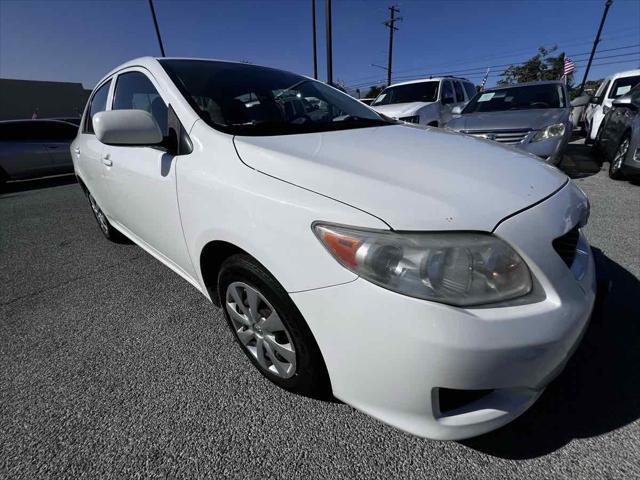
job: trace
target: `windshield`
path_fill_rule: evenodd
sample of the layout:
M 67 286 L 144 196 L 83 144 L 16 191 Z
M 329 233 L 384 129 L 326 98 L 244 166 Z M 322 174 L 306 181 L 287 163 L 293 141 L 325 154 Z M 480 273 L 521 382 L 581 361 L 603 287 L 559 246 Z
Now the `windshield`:
M 184 96 L 204 121 L 216 129 L 237 135 L 284 135 L 368 127 L 392 124 L 355 99 L 322 83 L 294 74 L 270 68 L 238 63 L 197 60 L 158 60 Z
M 558 84 L 538 84 L 540 85 L 517 86 L 487 91 L 477 94 L 463 110 L 463 114 L 479 112 L 491 112 L 511 110 L 543 109 L 556 108 L 565 108 L 566 102 L 563 87 Z
M 373 106 L 403 103 L 418 102 L 436 102 L 438 95 L 438 91 L 439 81 L 430 81 L 426 82 L 416 83 L 394 86 L 385 89 L 375 100 L 371 105 Z
M 634 86 L 640 82 L 640 74 L 639 76 L 635 76 L 619 78 L 614 82 L 608 96 L 610 98 L 617 98 L 629 92 Z

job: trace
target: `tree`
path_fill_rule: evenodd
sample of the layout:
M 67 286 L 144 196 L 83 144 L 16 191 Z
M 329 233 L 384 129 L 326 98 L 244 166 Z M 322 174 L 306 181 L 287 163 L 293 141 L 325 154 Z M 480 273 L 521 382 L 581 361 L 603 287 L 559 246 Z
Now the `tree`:
M 502 78 L 498 81 L 498 85 L 507 85 L 532 81 L 549 80 L 559 80 L 563 75 L 565 55 L 562 51 L 556 56 L 550 55 L 557 50 L 557 45 L 549 49 L 542 47 L 538 48 L 538 53 L 522 64 L 514 65 L 509 66 L 501 75 Z M 570 88 L 572 84 L 573 75 L 568 76 L 567 83 Z
M 364 97 L 365 98 L 376 98 L 384 88 L 384 86 L 371 86 L 368 91 Z

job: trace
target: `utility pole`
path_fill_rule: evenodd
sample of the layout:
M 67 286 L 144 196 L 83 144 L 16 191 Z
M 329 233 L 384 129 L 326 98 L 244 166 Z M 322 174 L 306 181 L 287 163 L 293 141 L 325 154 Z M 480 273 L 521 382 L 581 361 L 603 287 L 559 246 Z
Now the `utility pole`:
M 388 7 L 390 14 L 390 19 L 384 22 L 384 25 L 389 28 L 389 42 L 388 55 L 387 78 L 387 86 L 391 85 L 392 71 L 392 61 L 393 43 L 393 39 L 394 31 L 399 29 L 395 26 L 395 22 L 402 21 L 402 17 L 395 17 L 395 13 L 401 11 L 394 5 Z
M 327 83 L 332 86 L 333 82 L 332 57 L 332 31 L 331 4 L 331 0 L 325 0 L 325 4 L 326 10 L 325 9 L 326 33 L 326 44 L 327 66 Z
M 148 0 L 156 32 L 159 45 L 162 58 L 163 57 L 165 57 L 165 54 L 163 45 L 156 16 L 153 3 L 153 0 Z
M 605 21 L 608 11 L 612 4 L 614 0 L 607 0 L 605 4 L 605 8 L 603 14 L 596 36 L 586 69 L 584 75 L 580 88 L 579 92 L 577 96 L 581 96 L 584 90 L 585 85 L 587 78 L 592 62 L 594 56 L 599 42 L 600 41 L 600 37 Z
M 312 41 L 313 47 L 313 65 L 314 79 L 318 80 L 317 61 L 317 54 L 316 31 L 316 4 L 315 0 L 311 0 L 312 8 L 312 33 L 313 37 Z

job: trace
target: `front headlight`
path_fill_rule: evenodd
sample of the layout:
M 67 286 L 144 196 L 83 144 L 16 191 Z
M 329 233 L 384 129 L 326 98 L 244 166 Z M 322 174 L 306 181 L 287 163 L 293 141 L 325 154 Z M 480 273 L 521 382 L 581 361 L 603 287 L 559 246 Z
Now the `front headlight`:
M 531 141 L 535 142 L 555 137 L 560 137 L 564 135 L 565 131 L 565 125 L 561 123 L 557 124 L 551 125 L 536 132 Z
M 523 259 L 505 242 L 490 234 L 467 232 L 398 233 L 389 231 L 365 230 L 355 228 L 316 223 L 313 227 L 314 232 L 329 252 L 345 267 L 365 279 L 390 290 L 413 297 L 459 306 L 477 305 L 498 302 L 526 295 L 532 288 L 531 274 Z

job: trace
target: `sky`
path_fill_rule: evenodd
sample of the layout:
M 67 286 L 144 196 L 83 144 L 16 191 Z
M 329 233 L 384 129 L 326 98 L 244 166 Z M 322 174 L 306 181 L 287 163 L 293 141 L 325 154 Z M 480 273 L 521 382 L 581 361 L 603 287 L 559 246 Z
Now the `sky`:
M 534 55 L 539 46 L 557 46 L 577 63 L 576 80 L 581 80 L 603 10 L 604 0 L 447 0 L 396 0 L 402 20 L 395 35 L 393 65 L 394 81 L 450 72 L 479 83 L 487 67 L 521 62 Z M 0 77 L 81 82 L 89 89 L 109 70 L 130 59 L 146 55 L 159 56 L 159 49 L 147 0 L 0 0 Z M 311 0 L 154 0 L 166 55 L 239 60 L 280 68 L 308 75 L 313 75 Z M 363 95 L 370 85 L 378 84 L 386 80 L 386 71 L 370 64 L 387 66 L 388 30 L 383 24 L 393 0 L 333 0 L 333 76 L 351 88 L 361 87 Z M 614 0 L 606 21 L 598 51 L 589 78 L 596 79 L 615 72 L 640 67 L 640 0 Z M 325 0 L 316 0 L 319 77 L 326 80 Z M 504 67 L 493 67 L 487 85 L 494 85 Z

